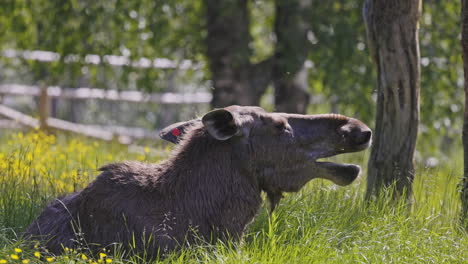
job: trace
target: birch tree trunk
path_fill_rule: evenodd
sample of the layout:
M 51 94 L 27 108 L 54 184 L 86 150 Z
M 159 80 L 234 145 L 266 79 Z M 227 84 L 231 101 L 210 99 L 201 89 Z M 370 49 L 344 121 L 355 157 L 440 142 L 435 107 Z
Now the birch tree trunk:
M 417 136 L 419 117 L 420 59 L 418 36 L 419 19 L 421 14 L 421 0 L 365 0 L 363 13 L 366 25 L 367 34 L 371 55 L 376 65 L 378 74 L 377 93 L 377 109 L 375 135 L 368 166 L 367 197 L 374 196 L 386 188 L 391 188 L 390 192 L 393 197 L 399 197 L 404 193 L 408 199 L 412 193 L 412 185 L 414 177 L 414 171 L 413 158 Z
M 464 119 L 462 137 L 464 153 L 464 176 L 462 182 L 461 200 L 462 204 L 462 213 L 461 218 L 465 228 L 468 228 L 468 0 L 462 0 L 462 10 L 461 14 L 462 24 L 462 39 L 461 41 L 463 57 L 464 73 L 464 77 L 465 81 L 464 85 L 465 93 L 465 100 Z

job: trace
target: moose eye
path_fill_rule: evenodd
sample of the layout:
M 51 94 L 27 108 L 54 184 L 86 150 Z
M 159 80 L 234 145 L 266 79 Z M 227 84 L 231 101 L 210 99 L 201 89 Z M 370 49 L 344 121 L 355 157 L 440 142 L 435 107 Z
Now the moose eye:
M 281 132 L 285 130 L 286 130 L 286 124 L 282 122 L 280 123 L 275 124 L 275 128 L 279 131 Z

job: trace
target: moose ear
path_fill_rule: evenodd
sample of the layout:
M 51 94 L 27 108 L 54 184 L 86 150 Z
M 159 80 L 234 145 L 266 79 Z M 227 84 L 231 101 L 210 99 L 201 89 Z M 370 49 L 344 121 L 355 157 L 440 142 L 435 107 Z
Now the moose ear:
M 197 122 L 201 122 L 200 121 L 199 119 L 196 119 L 192 120 L 183 122 L 179 122 L 168 126 L 160 131 L 159 136 L 163 139 L 167 141 L 171 142 L 175 144 L 179 143 L 179 142 L 181 138 L 187 131 L 188 127 L 189 127 Z
M 239 133 L 239 129 L 233 114 L 227 110 L 223 109 L 219 109 L 211 111 L 203 116 L 202 121 L 205 127 L 211 136 L 218 140 L 226 140 L 230 138 Z

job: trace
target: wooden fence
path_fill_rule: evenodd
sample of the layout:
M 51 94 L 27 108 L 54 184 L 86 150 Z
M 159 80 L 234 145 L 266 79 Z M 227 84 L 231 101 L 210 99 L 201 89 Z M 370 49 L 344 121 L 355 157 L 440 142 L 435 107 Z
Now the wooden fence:
M 46 129 L 53 129 L 75 133 L 98 139 L 107 140 L 116 139 L 123 144 L 130 144 L 136 139 L 159 139 L 157 131 L 151 131 L 135 127 L 104 126 L 86 125 L 49 117 L 50 103 L 50 98 L 77 99 L 93 99 L 120 102 L 170 104 L 208 104 L 212 98 L 211 92 L 181 93 L 143 93 L 139 91 L 122 91 L 83 87 L 79 88 L 64 88 L 55 86 L 45 87 L 16 84 L 0 84 L 0 99 L 4 95 L 39 97 L 38 112 L 38 118 L 34 118 L 5 105 L 0 103 L 0 115 L 9 120 L 0 120 L 0 126 L 16 127 L 23 126 Z M 126 66 L 138 68 L 144 68 L 194 70 L 200 69 L 204 64 L 186 60 L 174 61 L 164 58 L 138 58 L 134 60 L 124 56 L 87 54 L 83 56 L 69 54 L 63 57 L 59 53 L 37 50 L 5 50 L 0 52 L 0 57 L 25 59 L 47 63 L 61 61 L 65 63 L 106 64 L 117 67 Z M 311 98 L 311 103 L 318 103 L 323 101 L 323 96 L 315 96 Z M 311 61 L 306 61 L 305 67 L 310 68 L 315 67 Z M 271 94 L 266 101 L 273 102 Z
M 12 128 L 25 127 L 40 128 L 46 130 L 57 130 L 71 132 L 106 141 L 114 139 L 123 144 L 128 144 L 130 149 L 139 151 L 144 148 L 131 144 L 136 139 L 159 139 L 158 132 L 136 127 L 85 125 L 55 118 L 49 116 L 51 98 L 72 99 L 92 99 L 119 102 L 142 103 L 173 104 L 206 104 L 210 102 L 212 97 L 211 93 L 206 92 L 184 93 L 145 93 L 138 91 L 122 91 L 83 87 L 79 88 L 64 88 L 55 86 L 45 87 L 16 84 L 0 84 L 0 116 L 7 118 L 0 121 L 0 127 L 8 127 Z M 164 70 L 170 69 L 191 70 L 198 70 L 203 67 L 203 63 L 195 62 L 188 60 L 170 60 L 166 58 L 141 58 L 131 59 L 127 56 L 87 54 L 83 55 L 72 54 L 62 55 L 56 52 L 40 50 L 17 50 L 7 49 L 0 52 L 0 57 L 36 61 L 47 63 L 53 62 L 74 63 L 78 62 L 92 65 L 105 64 L 115 67 L 129 66 L 135 68 L 152 68 Z M 4 95 L 17 96 L 29 96 L 38 97 L 38 118 L 27 115 L 3 104 L 1 99 Z
M 159 139 L 158 132 L 136 127 L 108 126 L 104 126 L 86 125 L 67 121 L 55 118 L 49 116 L 50 102 L 50 98 L 83 99 L 93 99 L 122 102 L 143 103 L 174 104 L 206 104 L 211 101 L 212 95 L 206 92 L 186 93 L 144 93 L 137 91 L 125 91 L 109 90 L 94 88 L 75 88 L 47 87 L 31 86 L 15 84 L 0 84 L 0 95 L 32 96 L 39 97 L 39 102 L 38 107 L 39 119 L 25 114 L 5 105 L 0 104 L 0 115 L 15 122 L 1 122 L 11 127 L 18 125 L 34 128 L 40 128 L 46 130 L 57 130 L 75 133 L 98 139 L 107 141 L 115 139 L 122 144 L 131 144 L 136 139 Z M 133 146 L 133 148 L 138 148 L 138 146 Z

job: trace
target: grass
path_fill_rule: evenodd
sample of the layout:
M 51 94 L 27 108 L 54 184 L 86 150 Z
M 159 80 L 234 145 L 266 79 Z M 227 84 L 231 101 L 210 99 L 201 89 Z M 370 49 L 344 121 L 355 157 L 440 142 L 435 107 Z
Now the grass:
M 462 171 L 461 150 L 454 150 L 448 160 L 453 161 L 433 168 L 425 168 L 419 163 L 414 185 L 414 202 L 410 209 L 402 202 L 388 202 L 383 195 L 370 202 L 364 201 L 365 177 L 360 178 L 350 186 L 338 187 L 326 181 L 314 180 L 298 193 L 287 194 L 273 215 L 268 215 L 266 204 L 248 229 L 243 242 L 191 246 L 160 261 L 164 263 L 360 263 L 468 263 L 468 233 L 459 227 L 458 221 L 460 206 L 458 187 Z M 11 263 L 145 263 L 139 256 L 132 256 L 124 261 L 119 254 L 93 258 L 84 252 L 68 251 L 62 256 L 36 257 L 40 253 L 35 249 L 28 249 L 18 236 L 48 202 L 55 197 L 83 188 L 95 175 L 98 167 L 112 161 L 130 159 L 145 160 L 154 162 L 163 158 L 146 152 L 138 154 L 128 152 L 126 148 L 117 144 L 104 143 L 81 138 L 48 136 L 35 132 L 26 134 L 10 133 L 0 137 L 0 264 Z M 368 153 L 342 156 L 339 160 L 357 163 L 365 167 Z

